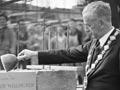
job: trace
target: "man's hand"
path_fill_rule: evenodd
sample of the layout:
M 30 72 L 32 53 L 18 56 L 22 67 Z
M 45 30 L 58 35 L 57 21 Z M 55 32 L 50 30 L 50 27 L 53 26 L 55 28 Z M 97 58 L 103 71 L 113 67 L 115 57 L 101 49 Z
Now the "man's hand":
M 20 60 L 25 60 L 29 59 L 34 56 L 38 56 L 38 52 L 37 51 L 33 51 L 25 49 L 25 50 L 22 51 L 18 54 L 17 59 Z

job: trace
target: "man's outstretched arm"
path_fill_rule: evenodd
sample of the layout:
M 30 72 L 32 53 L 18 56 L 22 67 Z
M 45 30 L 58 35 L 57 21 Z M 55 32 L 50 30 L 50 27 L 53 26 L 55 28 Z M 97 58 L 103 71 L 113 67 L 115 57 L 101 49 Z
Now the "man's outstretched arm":
M 77 47 L 68 49 L 60 50 L 52 50 L 42 51 L 38 51 L 24 50 L 18 54 L 18 59 L 22 59 L 27 58 L 25 59 L 29 58 L 28 59 L 34 56 L 37 56 L 39 60 L 39 64 L 54 64 L 69 63 L 82 62 L 86 62 L 87 60 L 88 51 L 90 47 L 91 42 L 88 43 L 84 45 L 81 45 Z

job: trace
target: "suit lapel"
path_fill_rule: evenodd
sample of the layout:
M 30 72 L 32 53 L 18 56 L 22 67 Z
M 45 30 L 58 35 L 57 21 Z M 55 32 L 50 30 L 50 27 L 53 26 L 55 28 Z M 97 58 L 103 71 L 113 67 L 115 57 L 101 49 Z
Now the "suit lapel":
M 91 44 L 89 52 L 88 57 L 90 56 L 90 58 L 88 58 L 87 63 L 87 64 L 89 67 L 87 68 L 90 68 L 92 63 L 93 56 L 94 48 L 96 43 L 96 39 L 93 39 L 92 44 Z

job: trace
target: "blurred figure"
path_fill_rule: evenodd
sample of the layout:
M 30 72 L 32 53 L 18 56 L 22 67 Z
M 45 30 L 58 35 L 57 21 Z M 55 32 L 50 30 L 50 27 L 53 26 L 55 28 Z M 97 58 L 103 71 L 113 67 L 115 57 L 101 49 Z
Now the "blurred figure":
M 83 33 L 81 30 L 80 31 L 78 27 L 77 29 L 78 26 L 75 19 L 70 19 L 70 21 L 68 23 L 69 27 L 68 25 L 69 29 L 69 47 L 77 46 L 81 44 L 82 44 L 82 39 Z
M 16 32 L 17 38 L 17 48 L 16 53 L 18 53 L 24 49 L 28 48 L 27 47 L 28 41 L 28 33 L 26 29 L 27 29 L 25 23 L 23 21 L 19 21 L 18 24 L 18 28 Z M 30 64 L 30 61 L 20 61 L 18 67 L 18 68 L 25 69 L 27 64 Z
M 4 54 L 11 53 L 15 54 L 15 49 L 16 51 L 15 47 L 16 49 L 16 36 L 14 31 L 7 26 L 8 17 L 4 14 L 6 13 L 0 13 L 0 56 Z M 3 68 L 1 64 L 0 62 L 0 69 L 4 69 Z
M 34 28 L 34 32 L 33 30 L 34 34 L 30 34 L 32 35 L 29 37 L 33 38 L 31 41 L 33 45 L 33 49 L 36 50 L 47 50 L 48 48 L 48 37 L 45 32 L 46 28 L 43 27 L 45 26 L 39 25 L 35 25 Z M 31 47 L 31 49 L 32 49 L 32 48 Z
M 57 33 L 51 40 L 51 49 L 65 49 L 66 47 L 66 42 L 67 44 L 66 39 L 66 34 L 65 36 L 66 28 L 66 27 L 61 25 L 58 25 L 57 30 L 56 34 Z
M 29 34 L 29 42 L 28 40 L 29 44 L 28 42 L 28 48 L 31 50 L 39 50 L 37 51 L 42 50 L 47 50 L 48 48 L 48 35 L 46 34 L 44 28 L 45 30 L 44 26 L 39 25 L 35 24 L 36 25 L 31 25 L 33 26 L 29 29 L 31 30 L 28 30 Z M 38 59 L 34 57 L 31 59 L 31 64 L 33 65 L 37 65 L 38 63 Z M 44 38 L 44 42 L 43 40 Z
M 27 29 L 25 23 L 20 21 L 19 24 L 19 30 L 18 34 L 19 44 L 19 52 L 26 48 L 27 48 L 28 40 L 28 33 L 26 29 Z
M 82 45 L 83 41 L 83 37 L 84 33 L 83 29 L 78 25 L 80 24 L 77 24 L 77 21 L 75 19 L 71 18 L 68 23 L 69 39 L 69 46 L 70 48 L 80 46 L 78 45 Z M 78 84 L 82 84 L 83 79 L 82 75 L 83 77 L 83 73 L 80 72 L 83 72 L 83 67 L 81 63 L 70 63 L 72 64 L 68 64 L 66 65 L 78 66 L 78 68 L 79 68 L 77 73 L 78 75 Z M 81 73 L 78 73 L 79 72 Z

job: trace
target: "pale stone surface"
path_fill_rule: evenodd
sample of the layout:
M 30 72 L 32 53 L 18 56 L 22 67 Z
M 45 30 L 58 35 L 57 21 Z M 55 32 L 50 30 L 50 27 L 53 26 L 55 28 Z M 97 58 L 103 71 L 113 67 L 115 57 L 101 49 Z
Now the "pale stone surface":
M 34 72 L 25 72 L 27 71 L 23 72 L 25 71 L 20 72 L 22 71 L 18 72 L 20 71 L 14 72 L 15 71 L 11 72 L 13 71 L 9 72 L 6 72 L 2 71 L 4 72 L 0 71 L 0 90 L 36 90 L 36 73 Z
M 46 72 L 38 72 L 37 77 L 37 81 L 38 85 L 37 83 L 38 87 L 37 85 L 37 90 L 76 90 L 76 83 L 77 85 L 76 81 L 77 83 L 76 79 L 76 75 L 75 71 L 48 71 Z
M 68 71 L 66 70 L 71 71 L 77 71 L 78 70 L 78 66 L 63 66 L 49 65 L 27 65 L 27 69 L 36 70 L 61 70 Z
M 0 72 L 0 90 L 76 90 L 77 85 L 76 72 L 75 70 L 71 70 L 67 69 L 69 70 L 14 70 L 9 72 L 1 71 Z

